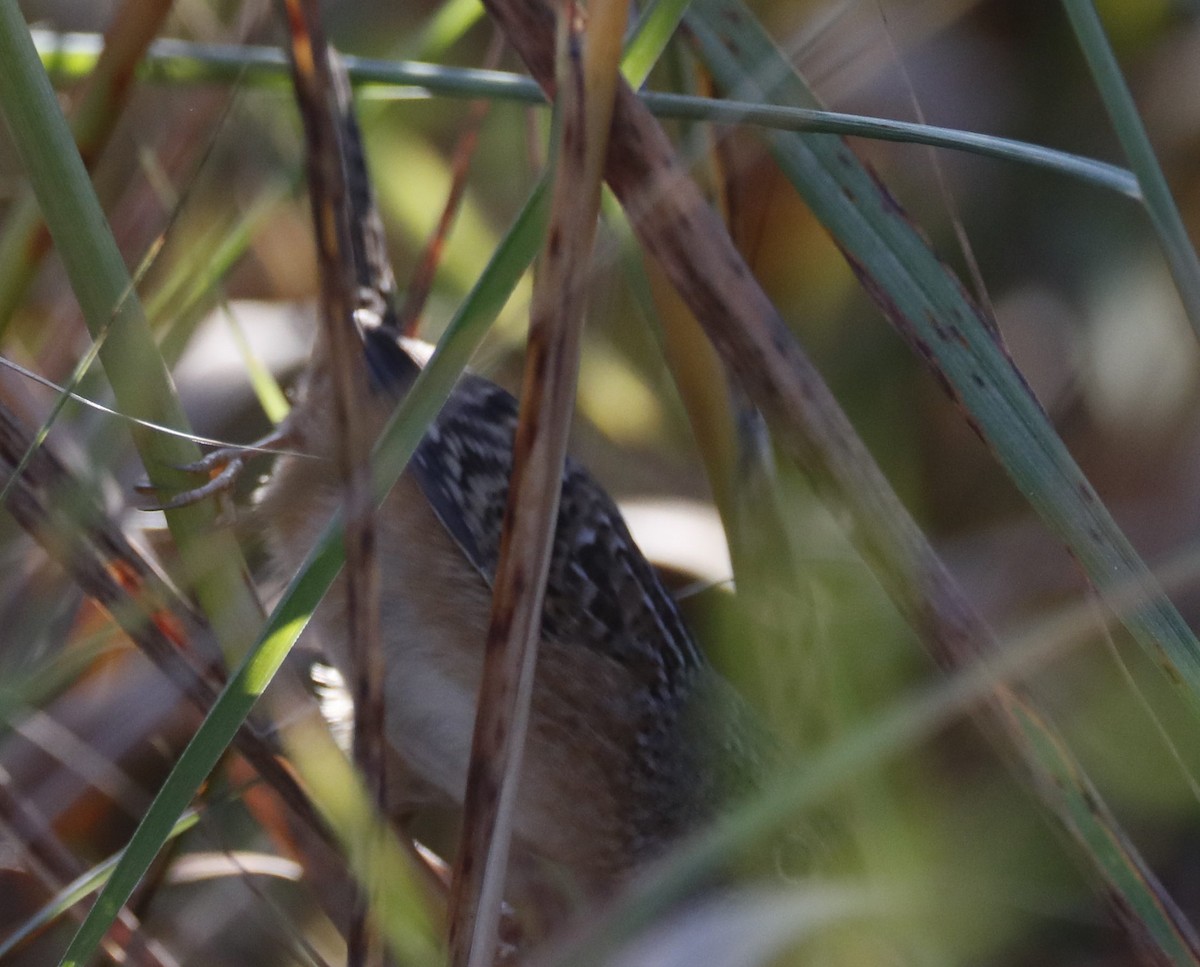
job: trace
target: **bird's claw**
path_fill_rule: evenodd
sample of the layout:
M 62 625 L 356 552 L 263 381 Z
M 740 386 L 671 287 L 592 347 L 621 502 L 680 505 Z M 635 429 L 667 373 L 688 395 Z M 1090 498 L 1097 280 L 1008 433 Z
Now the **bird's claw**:
M 178 471 L 208 478 L 204 483 L 180 492 L 165 501 L 159 500 L 159 489 L 149 482 L 139 484 L 134 488 L 138 493 L 152 498 L 152 502 L 142 505 L 141 509 L 148 511 L 169 511 L 193 505 L 211 496 L 228 495 L 244 470 L 247 453 L 268 449 L 286 442 L 289 437 L 286 430 L 277 430 L 248 447 L 225 446 L 214 449 L 198 460 L 176 467 Z
M 140 509 L 148 511 L 169 511 L 191 506 L 211 496 L 227 495 L 234 485 L 244 469 L 244 461 L 241 456 L 231 456 L 214 451 L 201 460 L 178 468 L 184 472 L 209 475 L 209 479 L 200 485 L 180 492 L 166 500 L 157 500 L 141 505 Z M 143 483 L 134 488 L 138 493 L 157 498 L 159 491 L 153 484 Z M 219 460 L 208 460 L 218 454 L 223 458 Z

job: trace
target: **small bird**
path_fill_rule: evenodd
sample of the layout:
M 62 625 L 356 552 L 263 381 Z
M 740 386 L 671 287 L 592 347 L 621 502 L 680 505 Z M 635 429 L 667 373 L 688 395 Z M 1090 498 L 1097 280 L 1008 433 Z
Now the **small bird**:
M 568 462 L 546 592 L 531 719 L 515 824 L 524 848 L 561 866 L 585 893 L 599 890 L 714 814 L 753 749 L 751 723 L 742 720 L 740 702 L 699 653 L 670 596 L 634 543 L 613 501 L 581 466 Z M 511 395 L 484 379 L 467 374 L 417 449 L 412 462 L 377 514 L 389 739 L 411 773 L 455 802 L 463 799 L 510 466 L 517 405 Z M 265 526 L 275 563 L 290 573 L 305 558 L 342 496 L 321 380 L 310 378 L 291 422 L 290 443 L 307 457 L 281 457 L 254 510 Z M 375 359 L 389 358 L 390 385 L 367 389 L 362 414 L 380 429 L 418 369 L 403 345 L 383 330 L 366 330 L 364 344 Z M 313 621 L 320 646 L 345 678 L 352 676 L 345 634 L 345 588 L 335 584 Z
M 546 591 L 530 722 L 515 818 L 517 867 L 546 867 L 576 895 L 596 896 L 612 889 L 626 873 L 711 817 L 728 797 L 757 783 L 761 737 L 753 716 L 697 649 L 675 603 L 635 544 L 613 500 L 582 466 L 568 459 Z M 518 404 L 509 393 L 475 374 L 465 374 L 376 516 L 384 648 L 387 736 L 410 778 L 457 804 L 463 800 L 512 456 Z M 342 147 L 360 298 L 354 320 L 364 354 L 357 415 L 375 437 L 420 372 L 422 353 L 417 343 L 400 336 L 393 306 L 394 287 L 349 97 L 342 94 Z M 254 508 L 277 569 L 290 575 L 303 560 L 342 499 L 329 375 L 319 339 L 297 402 L 284 430 L 292 447 L 304 456 L 280 456 Z M 314 619 L 314 632 L 331 663 L 351 680 L 344 581 L 334 585 Z

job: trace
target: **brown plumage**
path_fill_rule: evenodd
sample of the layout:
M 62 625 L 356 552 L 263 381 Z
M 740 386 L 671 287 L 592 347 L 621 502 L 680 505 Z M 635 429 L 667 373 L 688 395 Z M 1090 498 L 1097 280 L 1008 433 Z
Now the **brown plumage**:
M 612 499 L 581 466 L 568 460 L 547 586 L 530 726 L 517 805 L 517 868 L 549 862 L 583 893 L 603 892 L 629 870 L 711 815 L 726 794 L 755 781 L 758 732 L 737 697 L 701 657 L 671 598 L 634 543 Z M 511 395 L 479 376 L 465 375 L 377 515 L 389 739 L 411 776 L 455 802 L 462 802 L 511 462 L 517 407 Z M 347 91 L 339 92 L 342 161 L 352 224 L 351 247 L 359 290 L 354 322 L 364 347 L 357 414 L 374 437 L 418 374 L 420 353 L 398 335 L 393 306 L 394 287 Z M 280 458 L 256 508 L 278 569 L 289 574 L 300 564 L 341 499 L 330 381 L 319 337 L 301 396 L 286 428 L 293 447 L 309 456 Z M 313 621 L 320 644 L 348 681 L 354 676 L 345 635 L 345 587 L 337 582 Z
M 546 596 L 530 729 L 516 823 L 523 848 L 562 866 L 586 892 L 602 889 L 622 873 L 710 816 L 731 783 L 740 785 L 755 767 L 754 731 L 735 697 L 698 652 L 673 601 L 632 540 L 612 500 L 581 466 L 568 463 Z M 410 772 L 457 803 L 462 801 L 510 464 L 517 405 L 509 394 L 478 376 L 465 376 L 378 514 L 383 631 L 387 661 L 388 735 Z M 265 522 L 275 563 L 289 574 L 303 560 L 341 498 L 322 369 L 316 366 L 290 422 L 293 447 L 311 456 L 280 458 L 255 512 Z M 412 357 L 382 332 L 368 332 L 365 344 L 378 373 L 380 359 L 391 356 L 393 384 L 364 388 L 362 415 L 377 432 L 418 369 Z M 342 675 L 351 676 L 344 636 L 344 588 L 335 584 L 314 621 L 319 642 Z

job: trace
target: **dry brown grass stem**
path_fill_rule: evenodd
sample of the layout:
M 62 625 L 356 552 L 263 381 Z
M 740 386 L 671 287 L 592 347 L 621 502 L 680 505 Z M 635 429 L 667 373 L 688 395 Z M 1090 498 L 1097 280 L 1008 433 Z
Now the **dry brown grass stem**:
M 471 101 L 448 166 L 451 173 L 451 185 L 437 223 L 416 261 L 398 317 L 400 332 L 412 338 L 418 335 L 422 315 L 432 289 L 448 237 L 466 195 L 471 162 L 478 147 L 480 132 L 491 108 L 492 101 L 484 99 Z M 496 29 L 480 67 L 490 70 L 497 67 L 505 47 L 503 35 Z
M 361 417 L 360 403 L 365 382 L 360 339 L 354 327 L 357 281 L 351 238 L 352 227 L 341 117 L 348 106 L 348 85 L 344 76 L 334 77 L 317 3 L 313 0 L 284 0 L 290 34 L 294 88 L 305 132 L 308 184 L 317 245 L 321 335 L 313 355 L 326 357 L 313 363 L 328 365 L 337 438 L 337 463 L 343 486 L 347 640 L 354 674 L 350 684 L 355 710 L 353 746 L 355 759 L 380 809 L 386 806 L 384 715 L 384 655 L 379 613 L 380 586 L 370 465 L 371 439 Z M 350 929 L 348 963 L 354 965 L 379 962 L 380 952 L 367 927 L 368 889 L 364 891 Z
M 589 8 L 591 21 L 585 29 L 582 10 L 569 1 L 560 9 L 557 167 L 547 237 L 536 277 L 518 428 L 514 440 L 513 465 L 494 589 L 481 692 L 478 704 L 451 908 L 451 964 L 455 967 L 487 967 L 495 955 L 517 785 L 528 722 L 546 579 L 549 567 L 579 365 L 585 289 L 598 214 L 600 188 L 627 4 L 613 0 Z

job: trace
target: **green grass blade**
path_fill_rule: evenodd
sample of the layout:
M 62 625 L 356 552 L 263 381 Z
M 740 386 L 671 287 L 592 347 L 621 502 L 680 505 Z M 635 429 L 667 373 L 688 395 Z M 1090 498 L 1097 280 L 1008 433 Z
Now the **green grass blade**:
M 233 739 L 257 698 L 261 695 L 311 616 L 312 609 L 340 569 L 342 549 L 339 541 L 326 542 L 311 555 L 300 575 L 291 585 L 269 621 L 260 644 L 253 649 L 235 673 L 178 760 L 133 835 L 97 899 L 69 945 L 60 964 L 76 967 L 90 962 L 113 921 L 169 837 L 170 832 Z
M 117 19 L 110 25 L 103 51 L 96 58 L 94 70 L 90 72 L 82 98 L 73 110 L 71 121 L 73 134 L 83 156 L 94 161 L 101 154 L 127 101 L 135 69 L 169 12 L 170 3 L 157 2 L 141 6 L 133 16 L 129 5 L 119 8 Z M 6 212 L 3 234 L 0 238 L 0 337 L 5 332 L 14 311 L 24 296 L 45 250 L 41 213 L 36 197 L 27 184 L 19 187 Z
M 1121 910 L 1121 921 L 1143 948 L 1156 948 L 1170 965 L 1200 965 L 1200 940 L 1189 922 L 1152 872 L 1071 753 L 1044 720 L 1030 706 L 1022 704 L 1011 708 L 1013 723 L 1025 740 L 1027 756 L 1041 764 L 1040 791 L 1044 798 L 1051 801 L 1067 829 L 1109 882 L 1110 887 L 1127 907 Z
M 1131 95 L 1110 46 L 1092 0 L 1063 0 L 1064 6 L 1121 144 L 1129 160 L 1144 196 L 1147 213 L 1157 234 L 1189 320 L 1195 332 L 1200 336 L 1200 261 L 1190 239 Z
M 149 330 L 139 302 L 132 291 L 130 277 L 110 233 L 68 129 L 34 51 L 23 21 L 13 0 L 4 0 L 0 7 L 0 58 L 6 64 L 0 96 L 5 117 L 55 240 L 92 335 L 112 329 L 103 363 L 124 410 L 145 415 L 158 422 L 184 426 L 183 416 L 171 396 L 166 368 L 155 358 Z
M 708 98 L 670 93 L 646 92 L 641 97 L 656 116 L 665 118 L 749 125 L 784 131 L 840 134 L 880 140 L 940 147 L 996 159 L 1039 167 L 1141 201 L 1142 195 L 1137 180 L 1129 170 L 1097 160 L 1011 139 L 931 125 L 861 116 L 812 108 Z
M 122 413 L 182 431 L 188 428 L 168 373 L 158 353 L 127 270 L 15 0 L 0 0 L 0 105 L 93 338 L 103 341 L 99 356 Z M 195 582 L 195 591 L 227 655 L 243 655 L 261 621 L 261 613 L 247 585 L 240 551 L 231 534 L 217 526 L 214 502 L 206 501 L 167 514 L 168 524 L 183 559 Z M 166 435 L 135 424 L 132 433 L 151 483 L 167 494 L 194 486 L 194 481 L 176 468 L 199 458 L 199 448 L 184 436 Z

